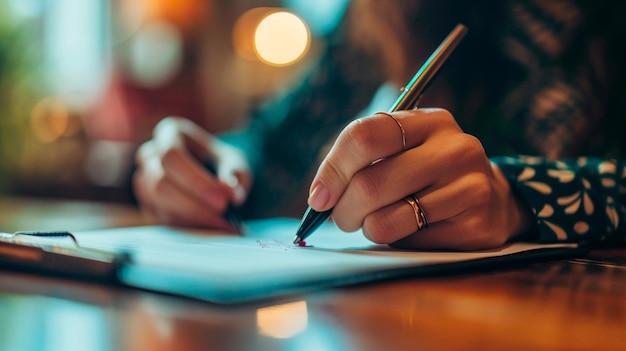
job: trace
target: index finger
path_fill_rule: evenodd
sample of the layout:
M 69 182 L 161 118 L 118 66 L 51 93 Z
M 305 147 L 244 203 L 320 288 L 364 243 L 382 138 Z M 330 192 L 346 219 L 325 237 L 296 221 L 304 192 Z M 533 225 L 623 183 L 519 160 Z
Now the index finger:
M 212 150 L 208 148 L 212 140 L 212 136 L 190 122 L 185 120 L 170 119 L 164 121 L 157 127 L 153 141 L 156 152 L 160 155 L 158 158 L 160 170 L 179 190 L 205 204 L 217 211 L 223 211 L 230 199 L 234 197 L 232 189 L 213 176 L 207 168 L 205 162 L 208 161 Z
M 395 120 L 384 114 L 379 114 L 358 119 L 349 124 L 340 134 L 326 157 L 321 164 L 311 185 L 308 204 L 317 211 L 326 211 L 335 205 L 356 173 L 379 160 L 396 154 L 403 151 L 419 146 L 435 133 L 449 131 L 451 127 L 455 132 L 460 129 L 449 112 L 441 109 L 418 109 L 407 111 L 400 111 L 391 113 Z

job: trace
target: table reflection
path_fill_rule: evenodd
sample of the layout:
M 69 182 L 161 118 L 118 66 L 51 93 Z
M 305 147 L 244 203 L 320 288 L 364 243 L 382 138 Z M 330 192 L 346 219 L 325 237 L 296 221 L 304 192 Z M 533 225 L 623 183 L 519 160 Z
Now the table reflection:
M 0 270 L 0 350 L 18 351 L 81 350 L 255 350 L 290 351 L 301 350 L 340 351 L 417 350 L 625 350 L 624 328 L 626 318 L 626 249 L 594 251 L 584 257 L 499 267 L 489 271 L 481 270 L 434 277 L 396 280 L 313 292 L 242 304 L 224 306 L 129 288 Z M 50 229 L 62 222 L 73 230 L 82 230 L 90 226 L 123 226 L 142 222 L 136 209 L 98 204 L 65 203 L 62 207 L 53 202 L 0 200 L 0 221 L 17 230 L 29 225 L 42 229 Z M 71 213 L 79 215 L 80 219 L 72 223 Z M 99 218 L 92 225 L 85 218 Z
M 284 339 L 292 337 L 304 331 L 307 327 L 308 320 L 307 305 L 305 300 L 261 308 L 256 311 L 257 330 L 260 334 L 279 339 Z
M 104 310 L 96 306 L 60 299 L 39 296 L 33 297 L 27 297 L 16 295 L 1 295 L 0 300 L 0 309 L 2 313 L 0 321 L 3 327 L 0 333 L 0 350 L 61 350 L 72 351 L 93 350 L 111 350 L 116 342 L 110 338 L 110 330 L 115 327 L 114 322 L 115 318 L 110 311 Z

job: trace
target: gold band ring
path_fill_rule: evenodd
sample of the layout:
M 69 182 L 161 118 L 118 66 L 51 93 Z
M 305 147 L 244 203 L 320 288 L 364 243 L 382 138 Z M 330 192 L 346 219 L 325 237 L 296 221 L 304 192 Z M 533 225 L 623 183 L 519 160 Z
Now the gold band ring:
M 375 115 L 378 114 L 388 116 L 393 119 L 400 129 L 402 138 L 402 142 L 403 150 L 401 151 L 406 151 L 406 134 L 404 129 L 398 119 L 389 113 L 385 112 L 376 112 Z
M 410 205 L 414 213 L 417 226 L 417 232 L 429 226 L 429 224 L 425 214 L 419 201 L 414 195 L 410 195 L 402 199 Z

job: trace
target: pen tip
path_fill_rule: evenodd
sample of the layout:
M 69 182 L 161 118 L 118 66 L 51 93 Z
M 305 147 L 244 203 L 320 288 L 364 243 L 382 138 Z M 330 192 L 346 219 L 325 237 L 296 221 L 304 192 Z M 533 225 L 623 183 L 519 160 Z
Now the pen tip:
M 299 236 L 296 236 L 294 239 L 293 243 L 295 244 L 299 244 L 302 240 Z

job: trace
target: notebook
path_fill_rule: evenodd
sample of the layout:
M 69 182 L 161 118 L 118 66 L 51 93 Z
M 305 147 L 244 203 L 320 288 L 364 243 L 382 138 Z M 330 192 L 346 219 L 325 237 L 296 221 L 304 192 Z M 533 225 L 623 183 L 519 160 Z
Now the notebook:
M 465 272 L 469 270 L 497 268 L 507 264 L 583 254 L 576 244 L 553 244 L 519 243 L 509 244 L 497 249 L 473 252 L 429 251 L 399 250 L 370 242 L 360 232 L 344 233 L 331 222 L 325 223 L 308 240 L 307 246 L 302 247 L 292 244 L 294 234 L 299 223 L 296 219 L 273 218 L 246 222 L 244 226 L 244 234 L 235 236 L 213 231 L 188 229 L 162 226 L 145 226 L 98 230 L 72 233 L 62 232 L 20 232 L 13 234 L 0 234 L 0 268 L 21 269 L 47 274 L 58 274 L 69 277 L 84 278 L 171 294 L 222 304 L 240 303 L 322 289 L 390 279 Z

